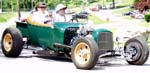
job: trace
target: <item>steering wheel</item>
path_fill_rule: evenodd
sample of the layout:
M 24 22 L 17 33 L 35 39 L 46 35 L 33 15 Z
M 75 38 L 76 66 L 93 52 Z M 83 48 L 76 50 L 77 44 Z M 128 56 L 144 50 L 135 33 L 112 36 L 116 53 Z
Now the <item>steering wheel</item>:
M 79 14 L 72 15 L 72 19 L 68 22 L 74 22 L 78 23 L 80 21 L 77 19 L 88 19 L 88 14 L 83 13 L 79 13 Z

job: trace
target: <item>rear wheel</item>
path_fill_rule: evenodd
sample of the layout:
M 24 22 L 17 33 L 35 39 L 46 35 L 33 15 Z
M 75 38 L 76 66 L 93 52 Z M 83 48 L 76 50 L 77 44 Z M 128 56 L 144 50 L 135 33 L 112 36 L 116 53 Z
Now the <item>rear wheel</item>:
M 19 30 L 15 28 L 7 28 L 4 32 L 2 36 L 2 40 L 1 44 L 2 46 L 2 50 L 3 54 L 7 57 L 18 57 L 19 56 L 21 52 L 23 47 L 22 48 L 23 45 L 22 36 Z
M 96 43 L 93 39 L 85 38 L 80 38 L 78 39 L 77 39 L 73 46 L 72 50 L 71 55 L 72 60 L 76 67 L 80 69 L 92 69 L 94 67 L 98 60 L 99 54 L 98 55 L 99 51 L 98 47 Z
M 125 56 L 126 59 L 129 64 L 136 65 L 140 65 L 144 64 L 147 60 L 149 56 L 149 48 L 145 40 L 141 37 L 134 37 L 136 38 L 129 39 L 125 44 L 124 50 Z

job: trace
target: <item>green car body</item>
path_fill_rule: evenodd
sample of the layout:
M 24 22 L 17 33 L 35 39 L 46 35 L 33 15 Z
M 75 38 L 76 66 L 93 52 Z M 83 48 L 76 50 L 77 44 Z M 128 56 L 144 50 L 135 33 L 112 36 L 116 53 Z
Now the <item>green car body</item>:
M 33 46 L 39 46 L 45 48 L 47 48 L 54 51 L 58 50 L 54 47 L 54 43 L 59 43 L 67 45 L 69 45 L 69 41 L 67 44 L 66 42 L 71 40 L 75 35 L 73 34 L 75 33 L 78 28 L 79 30 L 79 26 L 84 25 L 80 23 L 76 23 L 60 22 L 55 22 L 54 25 L 54 29 L 50 28 L 51 27 L 46 27 L 38 26 L 27 23 L 22 23 L 18 22 L 17 24 L 17 28 L 21 31 L 23 37 L 26 37 L 30 39 L 30 41 Z M 111 32 L 105 29 L 94 29 L 92 33 L 92 35 L 95 41 L 98 43 L 98 37 L 99 33 L 104 32 L 108 32 L 112 33 Z M 71 31 L 73 32 L 67 32 L 66 28 L 67 29 L 68 28 L 73 28 L 71 29 L 76 31 L 75 32 Z M 112 46 L 111 50 L 113 48 Z M 63 52 L 63 47 L 62 50 Z M 66 35 L 67 33 L 67 37 Z M 109 41 L 110 43 L 110 40 Z

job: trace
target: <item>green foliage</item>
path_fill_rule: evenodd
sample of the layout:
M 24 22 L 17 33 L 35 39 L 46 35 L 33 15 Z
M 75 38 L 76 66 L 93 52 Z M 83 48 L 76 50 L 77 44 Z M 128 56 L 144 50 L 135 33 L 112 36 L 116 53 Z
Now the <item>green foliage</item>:
M 150 13 L 146 13 L 145 16 L 145 21 L 150 22 Z
M 100 0 L 89 0 L 90 3 L 98 2 Z
M 54 9 L 55 8 L 57 4 L 62 3 L 66 5 L 66 6 L 73 7 L 80 7 L 81 5 L 84 6 L 82 5 L 87 5 L 87 6 L 92 3 L 97 3 L 101 4 L 104 2 L 102 1 L 107 1 L 105 2 L 106 4 L 109 3 L 109 4 L 113 2 L 113 1 L 117 1 L 119 0 L 20 0 L 20 4 L 22 12 L 23 11 L 28 11 L 33 9 L 36 4 L 36 3 L 41 2 L 45 2 L 47 6 L 47 8 L 52 9 Z M 0 4 L 2 4 L 2 8 L 3 11 L 17 11 L 18 6 L 17 8 L 17 1 L 19 0 L 2 0 L 2 3 L 0 1 Z M 131 0 L 121 0 L 123 1 L 127 1 L 123 3 L 123 4 L 127 2 L 132 2 L 130 1 L 134 2 Z M 86 2 L 87 1 L 89 2 Z
M 47 6 L 47 8 L 52 9 L 54 9 L 56 6 L 57 5 L 60 3 L 62 3 L 66 5 L 66 6 L 71 5 L 72 7 L 76 6 L 75 7 L 85 4 L 86 4 L 84 0 L 20 0 L 20 6 L 21 10 L 26 11 L 32 10 L 36 4 L 36 3 L 41 2 L 45 2 Z M 0 1 L 0 4 L 2 4 L 2 8 L 3 11 L 17 11 L 17 7 L 18 9 L 17 4 L 18 0 L 2 0 L 2 3 Z M 94 0 L 89 0 L 92 1 L 96 1 Z
M 125 1 L 124 3 L 120 3 L 116 5 L 116 8 L 121 8 L 129 6 L 133 4 L 133 1 Z
M 105 0 L 108 2 L 112 2 L 114 0 Z
M 62 1 L 60 0 L 48 0 L 46 1 L 48 8 L 55 8 L 57 4 L 58 5 L 60 3 L 62 3 Z
M 3 4 L 2 2 L 2 8 L 4 11 L 8 11 L 9 10 L 10 11 L 12 11 L 16 9 L 17 8 L 17 4 L 16 0 L 2 0 Z M 7 10 L 5 9 L 9 9 Z
M 138 2 L 140 0 L 134 0 L 134 3 Z

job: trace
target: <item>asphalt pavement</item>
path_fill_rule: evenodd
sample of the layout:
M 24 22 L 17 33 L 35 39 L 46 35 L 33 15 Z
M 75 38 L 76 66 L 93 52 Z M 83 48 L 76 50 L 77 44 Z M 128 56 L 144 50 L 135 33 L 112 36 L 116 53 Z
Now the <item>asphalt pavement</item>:
M 71 60 L 67 59 L 63 57 L 58 57 L 42 56 L 38 56 L 32 53 L 33 50 L 25 50 L 27 49 L 23 50 L 21 55 L 17 58 L 8 58 L 3 55 L 1 51 L 0 52 L 0 73 L 61 73 L 59 72 L 68 73 L 100 73 L 132 73 L 149 73 L 150 65 L 150 60 L 147 61 L 145 65 L 139 66 L 131 65 L 127 64 L 127 62 L 123 60 L 113 60 L 107 63 L 99 63 L 91 70 L 84 70 L 76 69 L 74 65 Z

